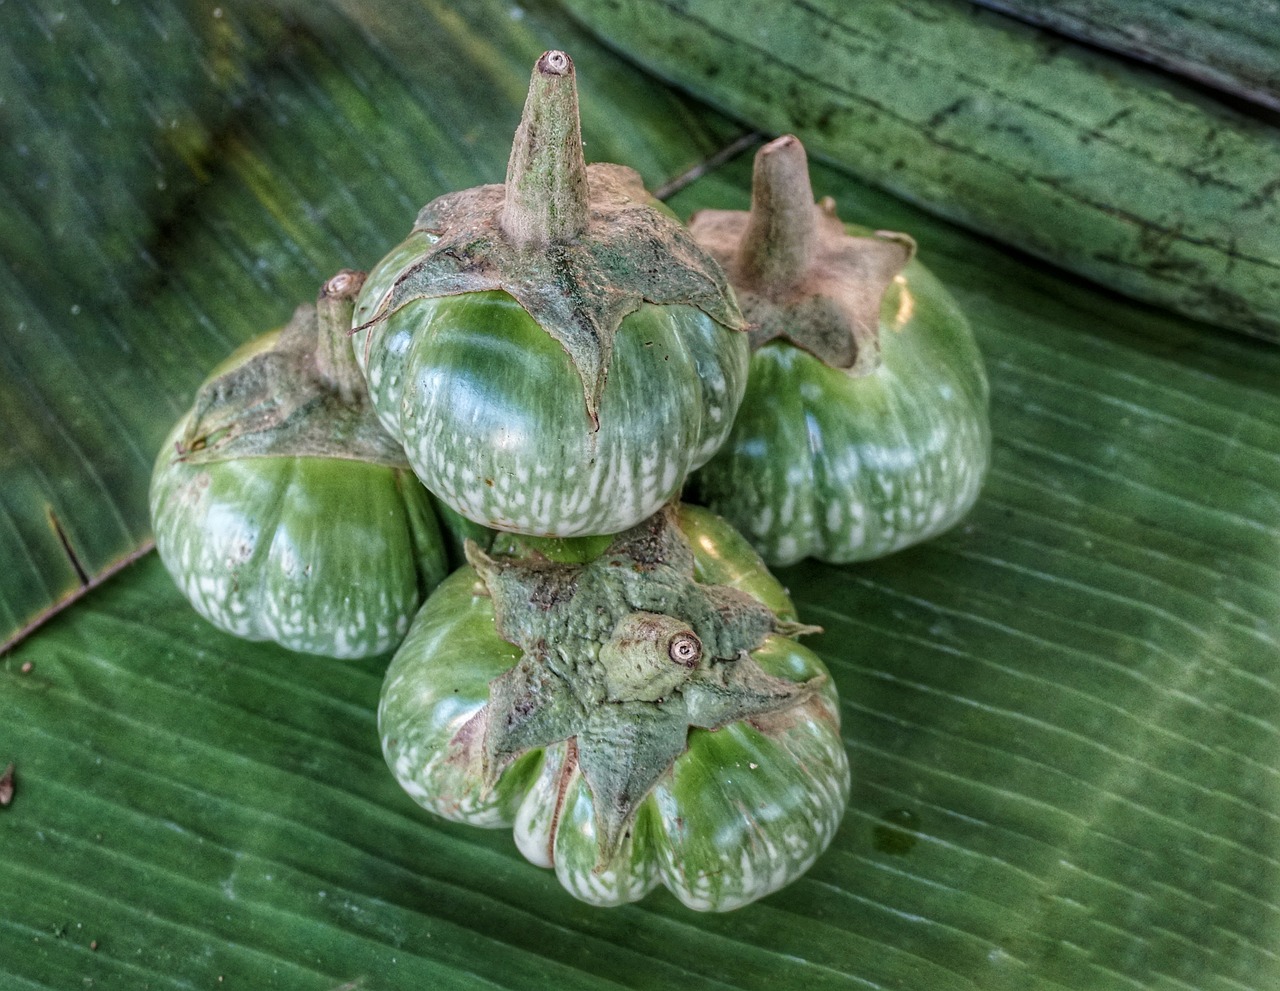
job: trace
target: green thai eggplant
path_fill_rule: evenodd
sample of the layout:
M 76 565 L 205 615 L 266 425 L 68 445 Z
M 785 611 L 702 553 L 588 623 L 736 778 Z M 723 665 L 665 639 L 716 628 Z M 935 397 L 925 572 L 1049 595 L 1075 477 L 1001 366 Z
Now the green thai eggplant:
M 907 236 L 841 225 L 830 199 L 814 204 L 804 149 L 796 138 L 787 135 L 763 147 L 757 155 L 751 212 L 701 211 L 690 220 L 694 236 L 726 269 L 753 329 L 749 381 L 741 411 L 723 448 L 692 480 L 691 493 L 742 531 L 771 565 L 786 565 L 809 556 L 832 562 L 849 562 L 882 556 L 935 535 L 959 521 L 976 500 L 990 460 L 987 381 L 982 360 L 966 320 L 946 290 L 913 258 L 914 244 Z
M 456 512 L 486 527 L 538 535 L 573 536 L 618 532 L 646 518 L 679 492 L 688 473 L 706 461 L 723 440 L 742 397 L 748 356 L 742 319 L 717 265 L 698 248 L 684 228 L 645 191 L 637 173 L 619 165 L 584 165 L 573 65 L 565 53 L 548 51 L 537 63 L 504 183 L 442 196 L 423 208 L 409 237 L 374 268 L 357 305 L 355 347 L 377 411 L 427 487 Z
M 364 275 L 345 271 L 326 282 L 316 307 L 300 307 L 287 327 L 250 342 L 219 367 L 200 389 L 193 409 L 175 425 L 157 459 L 151 483 L 150 504 L 157 549 L 170 574 L 198 612 L 219 628 L 252 640 L 272 640 L 292 650 L 346 658 L 378 654 L 399 644 L 424 597 L 446 574 L 445 546 L 430 498 L 372 412 L 348 340 L 350 314 Z
M 668 508 L 618 537 L 546 542 L 501 536 L 490 555 L 470 544 L 471 565 L 456 572 L 429 598 L 387 671 L 378 713 L 384 754 L 398 781 L 419 805 L 449 819 L 489 827 L 513 828 L 518 847 L 532 863 L 552 868 L 572 895 L 596 905 L 636 901 L 661 882 L 692 909 L 721 911 L 738 907 L 777 889 L 804 873 L 831 840 L 848 800 L 849 766 L 840 735 L 836 691 L 820 659 L 792 639 L 802 628 L 785 593 L 742 537 L 703 508 Z

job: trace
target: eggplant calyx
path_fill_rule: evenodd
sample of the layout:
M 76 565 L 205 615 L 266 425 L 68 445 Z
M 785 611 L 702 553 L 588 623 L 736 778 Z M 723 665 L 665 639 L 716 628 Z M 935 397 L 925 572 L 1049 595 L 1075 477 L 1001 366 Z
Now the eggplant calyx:
M 624 318 L 645 304 L 694 306 L 731 331 L 746 330 L 745 322 L 719 265 L 700 249 L 687 230 L 652 199 L 635 170 L 614 164 L 584 164 L 573 63 L 564 52 L 547 52 L 537 61 L 504 182 L 443 195 L 421 209 L 414 228 L 434 236 L 430 250 L 403 271 L 356 332 L 366 331 L 413 301 L 495 290 L 506 292 L 566 351 L 583 384 L 586 414 L 595 427 L 617 331 Z
M 731 587 L 697 583 L 692 551 L 670 508 L 618 537 L 593 561 L 577 564 L 556 563 L 538 555 L 513 558 L 489 556 L 470 543 L 467 556 L 492 598 L 498 634 L 523 650 L 518 664 L 490 682 L 488 703 L 458 736 L 482 741 L 483 775 L 490 786 L 524 752 L 568 740 L 575 741 L 576 765 L 591 790 L 602 869 L 618 851 L 640 803 L 686 749 L 691 729 L 714 730 L 740 720 L 757 720 L 788 711 L 812 698 L 821 678 L 799 683 L 768 674 L 751 655 L 770 636 L 794 629 L 756 599 Z
M 253 457 L 315 456 L 363 461 L 395 467 L 408 467 L 404 452 L 379 423 L 354 356 L 349 331 L 356 296 L 364 283 L 364 273 L 343 270 L 324 283 L 316 303 L 300 306 L 283 328 L 252 342 L 200 387 L 175 455 L 178 460 L 199 464 Z
M 874 370 L 880 363 L 880 316 L 884 297 L 915 253 L 915 241 L 905 234 L 878 230 L 869 236 L 850 236 L 838 217 L 833 199 L 814 202 L 805 150 L 797 138 L 788 134 L 761 147 L 755 159 L 751 212 L 703 210 L 691 217 L 690 228 L 697 242 L 726 269 L 750 327 L 752 350 L 775 338 L 784 338 L 830 365 L 860 376 Z

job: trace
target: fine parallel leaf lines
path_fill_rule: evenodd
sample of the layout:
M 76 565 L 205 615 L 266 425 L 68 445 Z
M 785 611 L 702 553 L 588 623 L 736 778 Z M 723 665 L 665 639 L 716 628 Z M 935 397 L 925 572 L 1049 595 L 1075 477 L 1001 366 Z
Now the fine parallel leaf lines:
M 104 851 L 72 834 L 65 834 L 50 826 L 45 829 L 46 836 L 71 852 L 67 855 L 116 862 L 122 876 L 152 874 L 158 869 L 166 874 L 166 885 L 186 892 L 196 907 L 212 895 L 206 886 L 186 879 L 181 861 L 168 866 L 159 862 L 153 854 L 143 857 L 118 849 Z M 323 882 L 329 894 L 335 901 L 345 896 L 367 898 L 365 893 L 336 889 L 331 878 L 312 873 L 307 857 L 299 857 L 298 861 L 266 859 L 262 863 L 272 878 L 278 870 L 296 872 L 314 882 Z M 294 827 L 299 833 L 300 849 L 323 849 L 325 845 L 309 846 L 305 840 L 306 833 L 313 839 L 333 843 L 334 839 L 316 831 L 296 820 L 272 815 L 268 809 L 241 807 L 246 811 L 251 811 L 260 823 Z M 167 828 L 164 824 L 119 803 L 101 802 L 132 820 L 143 835 L 156 828 Z M 389 861 L 368 850 L 352 848 L 347 851 L 390 867 L 407 886 L 418 878 L 409 867 Z M 190 922 L 172 917 L 169 924 L 186 928 L 196 936 L 207 935 L 206 927 L 196 924 L 205 917 L 196 909 Z M 468 926 L 471 935 L 482 943 L 495 943 L 514 949 L 514 945 L 503 941 L 502 937 Z M 201 837 L 202 845 L 215 844 L 233 864 L 240 855 L 233 849 L 219 844 L 211 837 Z M 249 901 L 260 913 L 281 914 L 282 910 L 266 901 L 259 899 Z M 448 929 L 458 927 L 458 921 L 442 913 L 434 916 L 436 925 Z M 41 876 L 49 884 L 57 883 L 62 874 L 56 867 Z M 458 895 L 477 896 L 436 878 L 432 883 L 453 889 Z M 345 929 L 344 934 L 373 942 L 373 937 L 351 929 Z M 511 906 L 481 894 L 480 901 L 491 901 L 502 910 L 511 911 Z M 203 794 L 204 798 L 216 804 L 224 804 L 218 795 Z M 558 969 L 563 964 L 549 957 L 542 958 Z M 175 905 L 183 904 L 183 896 L 171 893 Z M 284 964 L 293 964 L 289 958 L 277 955 L 275 959 Z M 518 913 L 526 916 L 523 925 L 530 925 L 535 919 L 526 913 Z M 35 872 L 37 868 L 23 864 L 18 870 Z M 395 947 L 405 953 L 413 952 L 402 945 Z M 236 896 L 236 905 L 243 905 L 246 900 Z M 395 904 L 396 911 L 406 911 L 403 905 Z M 254 952 L 268 952 L 250 948 Z
M 1211 634 L 1192 621 L 1175 612 L 1172 605 L 1165 607 L 1144 596 L 1140 598 L 1064 575 L 1056 574 L 1018 563 L 1007 558 L 962 548 L 954 552 L 958 559 L 991 565 L 1015 575 L 1041 583 L 1053 593 L 1078 593 L 1157 620 L 1162 628 L 1179 629 L 1192 638 L 1192 642 L 1203 641 Z M 1164 653 L 1168 648 L 1162 648 L 1154 641 L 1142 641 L 1156 653 Z M 1069 560 L 1073 555 L 1058 548 L 1058 558 Z M 1095 574 L 1103 570 L 1095 565 Z
M 696 924 L 687 913 L 681 916 L 659 916 L 642 904 L 633 910 L 654 925 L 682 931 L 686 937 L 709 951 L 718 944 L 722 950 L 724 959 L 743 964 L 742 973 L 749 972 L 752 962 L 775 969 L 776 962 L 767 960 L 768 951 L 731 926 L 720 926 L 714 918 L 698 917 Z M 831 955 L 849 961 L 850 957 L 843 943 L 849 943 L 851 934 L 842 929 L 784 909 L 776 909 L 764 902 L 759 910 L 788 921 L 795 915 L 806 929 L 805 936 L 810 945 L 834 951 Z M 793 962 L 803 962 L 814 987 L 828 986 L 827 976 L 839 978 L 841 988 L 851 979 L 856 986 L 879 988 L 879 983 L 818 959 L 815 953 Z M 737 988 L 758 987 L 755 981 L 727 984 L 722 973 L 712 975 L 698 974 L 705 979 L 713 979 L 716 984 Z M 801 879 L 800 884 L 812 884 L 812 879 Z M 656 947 L 649 952 L 657 953 Z
M 1096 749 L 1105 755 L 1113 765 L 1131 763 L 1142 769 L 1147 777 L 1166 779 L 1184 789 L 1241 805 L 1246 814 L 1280 822 L 1280 816 L 1272 809 L 1227 792 L 1205 786 L 1156 764 L 1151 764 L 1070 728 L 1043 720 L 1024 712 L 1003 711 L 984 702 L 851 663 L 851 668 L 866 676 L 881 678 L 923 694 L 935 694 L 962 705 L 975 707 L 1007 721 L 1024 724 L 1064 737 L 1087 749 Z M 1209 744 L 1183 736 L 1150 711 L 1150 705 L 1140 713 L 1135 713 L 1120 703 L 1042 678 L 991 664 L 984 659 L 958 651 L 945 651 L 973 668 L 993 668 L 1001 677 L 1038 683 L 1045 691 L 1064 698 L 1077 698 L 1091 708 L 1106 712 L 1111 719 L 1134 724 L 1150 737 L 1162 739 L 1168 744 L 1176 744 L 1185 751 L 1197 751 L 1220 760 L 1225 757 L 1247 762 L 1267 777 L 1280 778 L 1280 771 L 1218 743 Z M 937 650 L 942 649 L 923 638 L 908 636 L 894 630 L 850 619 L 851 626 L 873 629 L 905 644 Z M 1167 692 L 1161 708 L 1177 703 L 1196 705 L 1199 701 L 1175 689 Z M 1259 723 L 1258 728 L 1274 738 L 1279 731 L 1274 727 Z M 819 616 L 830 622 L 840 620 L 838 615 L 819 612 Z M 1158 699 L 1160 694 L 1152 692 L 1144 699 Z M 832 659 L 833 666 L 845 666 Z
M 164 919 L 155 912 L 143 913 L 128 900 L 73 883 L 59 873 L 45 873 L 20 867 L 15 872 L 27 880 L 48 886 L 50 894 L 69 888 L 91 916 L 106 917 L 117 915 L 130 918 L 140 929 L 156 924 L 163 930 L 200 941 L 212 935 L 205 915 L 197 914 L 184 919 L 177 910 Z M 268 948 L 267 942 L 253 946 L 240 935 L 249 928 L 242 926 L 218 926 L 223 955 L 243 955 L 266 964 L 277 976 L 281 970 L 288 974 L 286 987 L 330 987 L 348 975 L 323 972 L 304 965 L 296 956 Z M 259 900 L 247 908 L 237 903 L 235 914 L 243 921 L 244 916 L 267 923 L 257 931 L 277 929 L 286 931 L 300 918 L 295 914 Z M 131 963 L 112 956 L 110 962 L 126 972 L 165 984 L 175 978 L 159 961 L 154 968 Z M 518 991 L 518 985 L 501 984 L 485 979 L 463 966 L 429 966 L 426 976 L 438 979 L 460 972 L 487 987 Z M 350 952 L 352 939 L 375 946 L 396 949 L 399 953 L 410 955 L 407 950 L 350 930 L 333 926 L 330 934 L 342 938 Z M 168 883 L 190 895 L 192 907 L 207 902 L 207 893 L 198 885 L 185 883 L 181 875 L 174 873 Z M 146 862 L 116 857 L 120 869 L 146 870 L 149 866 Z M 177 976 L 177 987 L 198 987 L 196 983 Z M 71 846 L 78 845 L 68 837 L 61 838 Z M 417 957 L 423 963 L 436 964 L 427 958 Z
M 935 930 L 943 938 L 960 936 L 964 941 L 978 941 L 986 950 L 990 945 L 972 934 L 926 917 L 902 911 L 884 903 L 864 897 L 835 885 L 814 881 L 814 885 L 831 901 L 847 901 L 870 908 L 887 916 L 896 924 L 923 925 Z M 875 951 L 907 961 L 906 966 L 923 977 L 922 971 L 935 969 L 947 973 L 968 985 L 969 983 L 958 969 L 941 964 L 922 953 L 903 950 L 900 941 L 888 935 L 881 938 L 863 933 L 864 937 L 875 946 Z M 868 986 L 879 987 L 867 981 Z M 931 981 L 939 979 L 935 975 Z M 931 982 L 930 986 L 938 986 Z
M 984 497 L 984 507 L 988 512 L 997 508 L 1009 516 L 1018 519 L 1027 533 L 1039 532 L 1047 540 L 1053 537 L 1055 547 L 1066 542 L 1062 535 L 1089 549 L 1122 551 L 1148 565 L 1141 574 L 1161 574 L 1159 580 L 1181 591 L 1194 591 L 1202 597 L 1205 583 L 1229 579 L 1232 587 L 1242 587 L 1257 594 L 1260 600 L 1273 601 L 1273 596 L 1262 569 L 1251 569 L 1244 575 L 1239 568 L 1225 575 L 1221 567 L 1205 563 L 1205 559 L 1221 555 L 1222 549 L 1192 534 L 1176 534 L 1177 540 L 1186 550 L 1180 556 L 1135 536 L 1132 518 L 1105 507 L 1100 507 L 1042 481 L 998 466 L 992 468 L 990 479 L 994 484 Z M 1239 630 L 1274 644 L 1277 640 L 1255 624 L 1265 616 L 1250 611 L 1239 601 L 1217 599 L 1214 603 L 1246 619 L 1254 620 L 1255 625 L 1239 625 Z M 1192 587 L 1185 590 L 1172 582 L 1175 574 L 1186 579 Z M 1094 525 L 1087 527 L 1067 520 L 1092 516 Z M 1019 489 L 1029 489 L 1034 498 L 1012 498 Z
M 1168 500 L 1201 516 L 1212 516 L 1243 527 L 1258 535 L 1271 538 L 1272 532 L 1267 520 L 1248 517 L 1239 512 L 1217 506 L 1206 492 L 1200 501 L 1187 495 L 1160 488 L 1151 483 L 1129 475 L 1117 475 L 1113 470 L 1087 461 L 1056 448 L 1051 448 L 1025 438 L 1005 438 L 1001 444 L 1007 448 L 1053 462 L 1065 471 L 1078 473 L 1138 492 L 1156 502 Z M 1054 417 L 1064 425 L 1075 426 L 1069 417 Z
M 1111 387 L 1100 391 L 1123 395 L 1136 387 L 1151 393 L 1189 399 L 1188 414 L 1203 406 L 1204 412 L 1257 423 L 1262 429 L 1274 430 L 1275 420 L 1267 415 L 1280 405 L 1267 373 L 1272 348 L 1253 340 L 1221 338 L 1129 302 L 1109 299 L 1082 286 L 1065 282 L 1055 270 L 1011 257 L 987 245 L 977 247 L 950 228 L 942 228 L 930 242 L 930 256 L 970 278 L 947 278 L 954 292 L 979 315 L 1000 314 L 1000 318 L 975 322 L 980 341 L 990 337 L 993 348 L 984 347 L 991 369 L 1041 368 L 1046 363 L 1090 369 L 1094 378 L 1072 378 L 1092 392 L 1100 382 L 1115 382 L 1130 388 Z M 1012 277 L 1025 285 L 1021 293 L 1000 293 Z M 1240 376 L 1251 361 L 1262 365 L 1263 376 Z M 1104 320 L 1116 324 L 1106 333 L 1099 333 L 1096 325 Z M 1142 362 L 1132 361 L 1135 344 L 1144 350 Z M 1249 397 L 1249 402 L 1232 401 L 1241 394 Z M 1189 351 L 1201 361 L 1185 361 Z
M 1001 712 L 984 706 L 979 702 L 888 675 L 862 672 L 910 687 L 914 691 L 927 695 L 934 694 L 967 706 L 980 707 L 1003 719 L 1027 723 L 1056 735 L 1064 735 L 1078 745 L 1101 752 L 1107 757 L 1114 777 L 1120 775 L 1122 768 L 1128 766 L 1139 768 L 1147 780 L 1165 779 L 1182 788 L 1199 792 L 1210 798 L 1240 806 L 1244 815 L 1264 820 L 1277 821 L 1274 811 L 1231 793 L 1204 787 L 1159 765 L 1153 765 L 1104 744 L 1081 736 L 1066 728 L 1042 722 L 1018 713 Z M 1089 789 L 1091 793 L 1141 809 L 1170 825 L 1188 829 L 1203 839 L 1225 844 L 1238 852 L 1254 855 L 1269 865 L 1280 865 L 1279 861 L 1250 848 L 1233 839 L 1203 830 L 1186 821 L 1167 815 L 1154 806 L 1135 801 L 1122 794 L 1108 790 L 1103 785 L 1094 785 Z M 899 716 L 897 720 L 914 731 L 943 736 L 952 742 L 998 750 L 1013 761 L 1032 760 L 1020 751 L 998 748 L 933 727 L 911 722 Z M 1044 765 L 1045 776 L 1071 775 L 1061 767 Z M 889 716 L 874 710 L 867 710 L 872 716 Z M 858 710 L 857 704 L 846 702 L 846 707 Z M 1269 771 L 1268 776 L 1275 777 L 1275 771 Z M 1084 780 L 1076 779 L 1083 784 L 1089 784 Z
M 77 882 L 60 873 L 47 873 L 19 864 L 6 864 L 4 870 L 24 882 L 23 887 L 32 886 L 30 890 L 43 891 L 70 901 L 69 895 L 90 915 L 101 913 L 101 918 L 116 914 L 136 923 L 145 922 L 156 926 L 160 933 L 200 938 L 208 934 L 205 929 L 188 921 L 161 918 L 153 911 L 145 912 L 125 899 L 115 895 L 104 895 L 95 888 Z M 237 952 L 263 959 L 269 966 L 283 968 L 294 981 L 310 977 L 314 983 L 324 975 L 302 966 L 296 961 L 234 941 L 227 934 L 228 945 Z M 149 980 L 169 982 L 171 978 L 161 966 L 150 967 L 121 960 L 114 956 L 108 958 L 112 967 L 133 975 L 144 976 Z M 177 889 L 185 888 L 195 896 L 198 905 L 201 893 L 196 885 L 185 885 L 179 876 L 169 880 Z M 0 926 L 36 935 L 29 927 L 22 927 L 7 920 L 0 920 Z M 195 988 L 194 983 L 178 976 L 178 987 Z
M 273 827 L 288 831 L 299 850 L 316 850 L 338 841 L 345 847 L 341 860 L 349 860 L 353 854 L 385 866 L 405 884 L 422 877 L 422 867 L 387 858 L 367 836 L 342 839 L 325 832 L 322 828 L 276 811 L 272 803 L 272 794 L 295 789 L 278 785 L 263 793 L 259 802 L 249 802 L 247 793 L 235 801 L 224 795 L 193 788 L 185 778 L 149 770 L 147 763 L 136 763 L 125 755 L 116 755 L 116 766 L 171 790 L 185 792 L 198 799 L 206 814 L 222 809 L 236 812 L 236 821 L 255 822 L 259 828 Z M 431 884 L 451 889 L 459 898 L 479 898 L 501 911 L 514 912 L 523 920 L 515 923 L 515 931 L 525 931 L 538 917 L 508 901 L 486 892 L 470 892 L 448 878 L 447 872 L 431 875 Z M 98 806 L 114 808 L 115 814 L 133 822 L 133 829 L 143 836 L 157 828 L 170 828 L 186 835 L 192 829 L 158 821 L 127 804 L 99 799 Z M 269 868 L 296 871 L 332 887 L 337 881 L 323 872 L 316 872 L 309 857 L 264 860 Z M 176 881 L 184 877 L 182 860 L 166 866 L 153 847 L 145 847 L 146 859 L 125 853 L 138 870 L 159 868 Z M 295 774 L 262 766 L 255 772 L 253 759 L 232 753 L 222 758 L 222 763 L 233 757 L 245 765 L 244 780 L 291 777 Z M 207 828 L 196 834 L 202 846 L 218 849 L 228 862 L 234 863 L 240 854 Z M 314 804 L 319 807 L 331 807 L 334 799 L 323 794 L 333 788 L 333 782 L 307 779 L 308 786 L 315 790 Z M 375 811 L 397 829 L 416 828 L 417 821 L 379 809 Z M 63 791 L 56 780 L 43 780 L 35 774 L 28 787 L 42 787 Z M 474 857 L 475 849 L 470 844 L 458 844 L 436 835 L 432 841 L 459 848 Z M 73 744 L 84 762 L 95 754 L 92 748 Z M 454 912 L 435 916 L 445 925 L 455 925 L 458 920 Z M 360 796 L 346 793 L 353 811 L 360 807 Z M 484 940 L 501 939 L 476 928 L 473 934 Z M 75 836 L 61 836 L 63 844 L 81 844 Z M 66 792 L 66 799 L 74 801 L 75 790 Z M 387 902 L 402 911 L 407 909 L 398 902 Z M 561 964 L 553 957 L 545 957 L 551 964 Z M 624 946 L 613 946 L 612 953 L 622 951 Z M 99 812 L 98 821 L 110 818 Z M 144 754 L 148 748 L 141 743 L 139 748 Z M 574 937 L 581 942 L 581 932 Z
M 1259 467 L 1280 467 L 1280 454 L 1272 441 L 1280 434 L 1276 421 L 1280 406 L 1271 401 L 1274 397 L 1259 396 L 1257 403 L 1242 407 L 1225 405 L 1223 400 L 1202 389 L 1193 393 L 1070 356 L 1066 360 L 1055 354 L 1054 375 L 1030 364 L 1001 359 L 996 380 L 1004 388 L 1021 387 L 1021 379 L 1039 383 L 1038 391 L 1086 388 L 1099 405 L 1081 404 L 1078 411 L 1096 416 L 1103 411 L 1118 410 L 1134 415 L 1143 428 L 1157 424 L 1218 445 L 1224 441 L 1246 449 L 1259 460 Z M 1211 413 L 1232 423 L 1235 432 L 1224 437 L 1219 423 L 1207 424 Z M 1237 434 L 1246 427 L 1263 436 L 1258 441 L 1242 441 Z M 1155 401 L 1139 402 L 1134 396 L 1135 388 L 1153 392 Z
M 1250 855 L 1264 865 L 1280 868 L 1280 858 L 1263 854 L 1232 838 L 1197 827 L 1187 819 L 1162 811 L 1158 806 L 1131 798 L 1125 793 L 1091 781 L 1063 768 L 1028 756 L 1019 750 L 1001 748 L 935 729 L 931 733 L 953 742 L 997 753 L 1009 763 L 1027 763 L 1038 767 L 1045 778 L 1059 777 L 1081 786 L 1097 800 L 1105 800 L 1126 805 L 1178 830 L 1187 832 L 1218 847 L 1226 847 L 1237 853 Z M 1079 744 L 1093 747 L 1106 757 L 1115 777 L 1123 776 L 1121 769 L 1133 764 L 1152 778 L 1167 777 L 1175 784 L 1186 785 L 1210 797 L 1227 800 L 1232 804 L 1240 805 L 1244 813 L 1280 821 L 1274 813 L 1222 791 L 1200 787 L 1157 766 L 1145 763 L 1117 750 L 1060 727 L 1031 718 L 991 708 L 970 700 L 936 692 L 918 684 L 902 683 L 923 694 L 941 694 L 949 700 L 976 707 L 1002 718 L 1027 723 L 1035 728 L 1066 737 Z M 912 730 L 925 731 L 925 726 L 904 721 Z M 873 710 L 868 710 L 869 715 L 883 715 Z
M 975 670 L 988 669 L 1000 677 L 1026 682 L 1036 688 L 1084 703 L 1088 706 L 1102 710 L 1113 718 L 1134 723 L 1146 732 L 1165 737 L 1169 741 L 1209 755 L 1219 752 L 1214 747 L 1182 735 L 1156 720 L 1132 712 L 1121 703 L 1114 701 L 1108 696 L 1094 695 L 1046 676 L 1035 675 L 1017 670 L 959 650 L 941 648 L 924 637 L 908 635 L 885 627 L 872 624 L 852 623 L 889 636 L 895 641 L 909 647 L 918 647 L 947 653 L 953 662 L 962 663 Z M 886 673 L 875 668 L 865 668 L 853 663 L 850 669 L 858 671 L 864 676 L 883 678 L 896 684 L 910 687 L 914 690 L 926 690 L 920 685 Z M 982 707 L 982 702 L 942 691 L 944 697 L 966 705 Z M 838 618 L 833 614 L 829 614 L 828 621 Z M 1083 737 L 1078 737 L 1081 742 L 1092 742 Z
M 1176 692 L 1163 681 L 1136 668 L 1119 664 L 1109 657 L 1049 639 L 1036 631 L 1040 624 L 1034 621 L 1016 627 L 1008 621 L 981 615 L 975 610 L 959 610 L 905 595 L 895 589 L 868 581 L 857 582 L 886 597 L 929 609 L 933 613 L 982 626 L 1002 637 L 1011 637 L 1024 642 L 1029 649 L 1098 664 L 1125 678 L 1136 681 L 1154 697 L 1168 695 L 1187 704 L 1207 709 L 1210 705 L 1185 692 Z M 1061 689 L 1060 681 L 969 654 L 924 637 L 906 641 L 935 652 L 942 652 L 965 658 L 971 663 L 991 668 L 1003 675 L 1041 684 L 1046 688 Z M 821 605 L 807 608 L 832 625 L 862 625 L 876 629 L 896 639 L 904 639 L 899 627 L 879 626 Z M 1185 658 L 1153 641 L 1140 638 L 1128 632 L 1105 630 L 1111 634 L 1140 646 L 1148 656 L 1161 656 L 1180 667 Z M 993 616 L 1013 616 L 1028 608 L 1021 601 L 1016 604 L 997 596 L 991 598 L 984 593 L 968 592 L 968 601 L 974 604 L 991 602 Z M 1056 621 L 1087 630 L 1104 628 L 1074 618 L 1058 616 Z M 1084 691 L 1084 696 L 1095 700 L 1099 697 Z M 832 657 L 832 663 L 845 663 L 843 659 Z M 1045 616 L 1053 615 L 1053 609 L 1044 609 Z M 1271 692 L 1275 687 L 1263 683 Z M 1199 630 L 1190 631 L 1199 637 Z
M 1094 423 L 1081 417 L 1078 412 L 1062 413 L 1062 403 L 1056 403 L 1051 406 L 1040 401 L 1030 401 L 1022 404 L 1022 413 L 1040 422 L 1049 423 L 1080 431 L 1083 439 L 1093 436 L 1110 436 L 1113 446 L 1116 428 L 1127 431 L 1132 429 L 1131 425 L 1121 422 Z M 1211 445 L 1218 462 L 1212 466 L 1215 474 L 1224 475 L 1242 485 L 1254 487 L 1261 496 L 1274 497 L 1274 491 L 1268 473 L 1260 472 L 1260 478 L 1246 476 L 1225 466 L 1220 443 L 1215 443 Z M 1207 466 L 1193 454 L 1197 447 L 1188 440 L 1179 440 L 1179 447 L 1185 446 L 1186 454 L 1181 450 L 1162 457 L 1173 464 L 1193 469 L 1205 474 Z M 1251 471 L 1268 467 L 1260 458 L 1256 464 L 1248 464 Z M 1127 474 L 1121 467 L 1114 470 L 1118 479 Z M 1011 393 L 1014 385 L 1007 380 L 1003 390 Z M 1154 462 L 1153 452 L 1144 456 Z M 1039 395 L 1043 395 L 1043 390 L 1034 390 Z M 1147 429 L 1147 435 L 1155 433 Z M 1144 423 L 1143 428 L 1147 428 L 1150 424 Z M 1103 397 L 1094 397 L 1104 402 Z M 1212 436 L 1207 431 L 1204 436 Z M 1132 471 L 1132 461 L 1129 466 Z

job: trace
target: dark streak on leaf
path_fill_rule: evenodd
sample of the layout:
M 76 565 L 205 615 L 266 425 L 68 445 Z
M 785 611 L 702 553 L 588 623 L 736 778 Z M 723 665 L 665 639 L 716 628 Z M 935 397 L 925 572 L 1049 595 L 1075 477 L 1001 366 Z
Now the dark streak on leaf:
M 751 130 L 743 134 L 685 172 L 673 178 L 656 189 L 653 194 L 656 199 L 665 201 L 705 174 L 732 160 L 741 154 L 753 148 L 765 138 L 759 131 Z
M 82 586 L 89 584 L 90 578 L 75 551 L 66 532 L 52 507 L 47 507 L 48 519 L 57 537 Z
M 46 622 L 121 570 L 148 553 L 154 548 L 154 541 L 150 538 L 124 556 L 111 563 L 103 570 L 93 575 L 87 575 L 78 565 L 60 529 L 55 525 L 55 530 L 62 539 L 81 579 L 81 585 L 33 617 L 29 622 L 0 644 L 0 657 L 10 651 Z M 51 522 L 55 518 L 50 511 Z

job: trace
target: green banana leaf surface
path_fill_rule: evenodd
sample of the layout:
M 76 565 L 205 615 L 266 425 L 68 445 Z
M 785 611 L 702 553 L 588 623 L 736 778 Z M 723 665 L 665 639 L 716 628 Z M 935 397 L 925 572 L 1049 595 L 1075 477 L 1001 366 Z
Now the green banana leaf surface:
M 0 770 L 14 766 L 0 803 L 0 989 L 504 989 L 565 988 L 1268 991 L 1280 985 L 1280 348 L 1129 302 L 929 216 L 830 167 L 814 167 L 815 192 L 835 197 L 845 220 L 909 232 L 971 318 L 991 376 L 995 460 L 983 497 L 964 524 L 936 541 L 865 566 L 803 564 L 780 572 L 838 685 L 854 784 L 849 814 L 830 849 L 798 883 L 736 913 L 697 915 L 663 892 L 618 910 L 588 908 L 520 856 L 509 836 L 433 820 L 397 788 L 380 755 L 373 713 L 387 658 L 339 663 L 236 640 L 213 629 L 189 609 L 149 548 L 146 485 L 161 440 L 208 369 L 241 341 L 280 324 L 340 266 L 369 267 L 407 232 L 419 205 L 447 190 L 501 179 L 532 63 L 545 48 L 565 48 L 578 64 L 588 158 L 634 165 L 678 213 L 747 206 L 754 136 L 613 55 L 549 2 L 122 2 L 15 0 L 0 4 L 0 321 Z
M 769 131 L 792 131 L 815 151 L 874 184 L 974 231 L 994 237 L 1113 289 L 1199 319 L 1280 341 L 1280 197 L 1280 130 L 1260 116 L 1243 113 L 1187 84 L 960 0 L 781 0 L 561 0 L 623 55 L 753 126 Z M 1168 15 L 1196 33 L 1214 13 L 1180 6 Z
M 1280 69 L 1274 53 L 1280 28 L 1280 5 L 1274 0 L 1206 0 L 1177 6 L 1156 0 L 1068 0 L 1050 5 L 1028 0 L 976 0 L 980 4 L 1071 37 L 1137 58 L 1274 110 L 1280 110 Z

